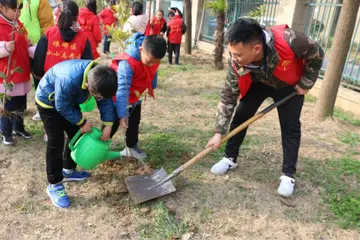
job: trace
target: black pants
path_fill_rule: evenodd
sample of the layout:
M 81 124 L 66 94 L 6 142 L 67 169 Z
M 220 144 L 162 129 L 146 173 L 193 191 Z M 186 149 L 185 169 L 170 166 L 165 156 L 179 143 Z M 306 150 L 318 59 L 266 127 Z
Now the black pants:
M 140 104 L 128 109 L 130 114 L 129 119 L 128 128 L 126 132 L 126 143 L 127 147 L 134 148 L 132 147 L 137 147 L 139 131 L 139 128 L 141 116 L 141 104 Z M 117 119 L 119 120 L 115 121 L 112 127 L 111 138 L 115 134 L 119 127 L 119 123 L 120 119 Z M 114 108 L 115 113 L 116 112 L 116 108 Z
M 180 45 L 182 44 L 173 44 L 169 42 L 168 45 L 168 53 L 169 51 L 168 59 L 170 64 L 172 64 L 172 57 L 173 59 L 172 55 L 174 51 L 175 57 L 175 64 L 179 64 L 180 50 Z
M 26 108 L 27 95 L 23 96 L 13 96 L 10 100 L 6 100 L 4 108 L 8 111 L 14 113 L 11 117 L 3 116 L 1 116 L 0 120 L 1 118 L 0 124 L 2 133 L 6 136 L 11 136 L 13 130 L 19 131 L 21 132 L 25 130 L 24 127 L 24 112 Z
M 300 144 L 301 132 L 300 116 L 304 100 L 304 95 L 297 95 L 282 105 L 277 108 L 281 129 L 283 153 L 283 173 L 291 177 L 296 173 L 296 165 L 298 158 L 298 152 Z M 283 98 L 294 91 L 293 87 L 289 87 L 277 90 L 271 87 L 261 83 L 253 83 L 247 94 L 241 100 L 237 108 L 230 126 L 230 131 L 238 126 L 253 116 L 266 98 L 270 97 L 277 101 Z M 240 147 L 245 137 L 247 129 L 244 129 L 243 131 L 228 140 L 225 151 L 226 156 L 230 158 L 234 158 L 234 162 L 238 156 Z
M 60 182 L 63 180 L 62 169 L 72 169 L 76 168 L 76 164 L 73 160 L 70 155 L 71 152 L 68 145 L 69 139 L 72 139 L 79 129 L 79 127 L 73 124 L 68 121 L 58 112 L 54 109 L 47 109 L 37 105 L 40 116 L 43 122 L 45 131 L 48 137 L 47 147 L 46 152 L 46 169 L 48 182 L 51 184 L 55 184 Z M 67 133 L 68 139 L 65 144 L 64 135 L 64 131 Z
M 103 49 L 103 53 L 105 54 L 110 52 L 110 46 L 111 42 L 107 40 L 110 40 L 111 39 L 111 35 L 104 35 Z

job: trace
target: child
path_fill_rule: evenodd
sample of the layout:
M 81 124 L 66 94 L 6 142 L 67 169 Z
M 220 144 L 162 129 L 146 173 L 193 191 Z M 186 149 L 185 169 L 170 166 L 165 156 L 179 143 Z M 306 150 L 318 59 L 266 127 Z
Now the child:
M 123 28 L 124 31 L 133 32 L 133 31 L 138 32 L 143 34 L 145 32 L 148 21 L 148 19 L 147 15 L 143 13 L 143 4 L 140 2 L 133 2 L 131 11 L 131 15 L 128 19 Z
M 166 42 L 163 37 L 156 35 L 151 35 L 145 38 L 145 34 L 135 33 L 127 40 L 131 43 L 124 52 L 116 56 L 113 60 L 112 67 L 118 72 L 118 84 L 115 103 L 115 109 L 118 121 L 115 121 L 112 129 L 111 136 L 113 136 L 119 127 L 126 129 L 126 145 L 130 150 L 124 149 L 121 153 L 122 156 L 131 156 L 137 159 L 143 160 L 147 157 L 145 153 L 138 149 L 138 141 L 139 127 L 141 115 L 141 101 L 139 101 L 139 95 L 141 95 L 147 90 L 150 95 L 154 97 L 153 89 L 156 88 L 157 78 L 157 70 L 160 64 L 160 60 L 165 56 L 166 50 Z M 130 108 L 127 107 L 130 103 Z
M 78 23 L 76 22 L 79 11 L 78 5 L 72 1 L 68 1 L 66 7 L 66 8 L 60 15 L 58 25 L 50 28 L 38 43 L 35 54 L 33 68 L 34 77 L 39 81 L 48 70 L 57 63 L 70 59 L 93 59 L 91 49 L 90 43 L 85 32 L 81 31 Z M 47 136 L 45 135 L 43 140 L 47 141 Z
M 83 133 L 91 131 L 91 123 L 84 118 L 80 110 L 79 105 L 87 101 L 93 95 L 97 101 L 102 120 L 105 126 L 101 140 L 106 141 L 110 140 L 111 127 L 115 118 L 111 97 L 115 95 L 117 87 L 117 76 L 115 71 L 108 67 L 97 65 L 97 62 L 89 60 L 69 60 L 60 63 L 51 68 L 41 80 L 35 95 L 35 100 L 48 137 L 46 156 L 46 167 L 48 182 L 47 192 L 53 204 L 58 207 L 62 208 L 66 208 L 70 206 L 70 202 L 65 191 L 62 181 L 80 181 L 88 178 L 89 173 L 85 171 L 76 171 L 76 164 L 72 159 L 70 155 L 70 151 L 67 140 L 64 151 L 64 130 L 70 139 L 74 136 L 79 129 Z
M 12 91 L 6 91 L 7 95 L 11 96 L 11 99 L 6 99 L 4 108 L 7 111 L 14 113 L 11 117 L 5 116 L 1 116 L 1 130 L 3 137 L 3 145 L 11 145 L 13 142 L 13 133 L 28 139 L 32 136 L 25 130 L 23 117 L 26 106 L 26 95 L 31 91 L 30 72 L 30 64 L 29 57 L 34 49 L 31 46 L 30 49 L 26 30 L 23 25 L 19 20 L 22 3 L 18 6 L 16 0 L 0 0 L 0 71 L 5 74 L 9 73 L 7 81 L 9 83 L 13 83 L 14 85 Z M 0 78 L 0 93 L 5 93 L 4 79 Z M 7 72 L 9 56 L 11 53 L 10 71 Z M 16 67 L 21 68 L 22 72 L 13 71 L 16 63 Z M 15 28 L 13 33 L 12 27 L 15 23 Z M 13 34 L 15 35 L 13 39 Z
M 166 31 L 167 27 L 166 22 L 164 18 L 164 13 L 162 10 L 158 10 L 156 14 L 149 22 L 146 30 L 145 33 L 146 36 L 151 35 L 159 35 L 163 36 Z
M 38 79 L 41 79 L 42 77 L 51 67 L 60 62 L 71 59 L 93 59 L 92 55 L 91 46 L 86 33 L 80 30 L 80 25 L 76 22 L 79 12 L 78 5 L 72 1 L 68 1 L 65 10 L 60 15 L 58 25 L 50 28 L 42 37 L 38 43 L 35 53 L 34 62 L 34 73 Z
M 181 15 L 176 15 L 172 12 L 169 12 L 168 16 L 169 20 L 167 32 L 168 40 L 168 54 L 169 52 L 168 58 L 169 64 L 172 64 L 172 55 L 174 51 L 175 57 L 175 64 L 179 66 L 180 49 L 182 38 L 182 24 L 183 22 L 180 16 Z
M 92 50 L 92 55 L 94 59 L 96 59 L 100 57 L 100 55 L 97 51 L 97 47 L 101 40 L 102 39 L 100 29 L 100 24 L 99 19 L 97 15 L 97 11 L 96 0 L 86 0 L 86 7 L 81 9 L 80 8 L 78 21 L 80 25 L 82 30 L 88 33 L 88 38 L 89 38 Z
M 106 54 L 110 52 L 110 44 L 111 42 L 109 41 L 111 37 L 107 30 L 107 26 L 113 26 L 116 24 L 117 20 L 114 15 L 114 11 L 112 10 L 112 6 L 115 5 L 115 0 L 107 0 L 107 7 L 102 10 L 99 14 L 98 16 L 100 20 L 103 24 L 102 29 L 104 37 L 103 49 L 103 53 Z

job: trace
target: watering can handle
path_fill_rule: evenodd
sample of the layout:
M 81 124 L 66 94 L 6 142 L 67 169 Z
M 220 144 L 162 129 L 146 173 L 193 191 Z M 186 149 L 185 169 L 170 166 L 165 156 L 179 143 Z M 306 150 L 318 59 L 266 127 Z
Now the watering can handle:
M 75 135 L 70 141 L 69 143 L 69 147 L 71 151 L 74 151 L 75 149 L 74 145 L 77 140 L 78 140 L 81 135 L 82 134 L 80 128 L 77 133 Z

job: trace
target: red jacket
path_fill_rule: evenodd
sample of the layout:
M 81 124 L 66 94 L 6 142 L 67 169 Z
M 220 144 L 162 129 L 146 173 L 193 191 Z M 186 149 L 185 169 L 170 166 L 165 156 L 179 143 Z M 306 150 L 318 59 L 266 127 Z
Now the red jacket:
M 88 38 L 90 42 L 91 45 L 93 58 L 96 59 L 100 57 L 100 55 L 97 51 L 97 47 L 99 43 L 100 43 L 102 38 L 101 36 L 99 18 L 92 12 L 87 8 L 81 8 L 79 11 L 78 22 L 81 26 L 82 30 L 88 33 Z
M 169 31 L 168 38 L 169 42 L 175 44 L 181 44 L 182 38 L 182 25 L 183 19 L 178 15 L 177 14 L 174 18 L 169 21 L 168 26 Z
M 304 59 L 297 59 L 295 54 L 286 41 L 284 37 L 284 30 L 289 27 L 286 25 L 279 25 L 271 28 L 274 38 L 274 46 L 278 53 L 281 60 L 274 70 L 273 75 L 280 80 L 291 86 L 296 85 L 303 75 L 304 65 Z M 239 75 L 238 85 L 241 93 L 241 97 L 244 97 L 251 86 L 252 80 L 250 72 L 240 77 Z M 236 73 L 237 71 L 235 65 L 233 65 Z
M 18 24 L 14 32 L 15 36 L 14 40 L 15 42 L 15 48 L 12 54 L 12 59 L 10 65 L 10 69 L 7 81 L 8 82 L 18 83 L 30 81 L 30 63 L 29 59 L 28 50 L 27 31 L 21 22 L 17 20 Z M 5 42 L 11 41 L 12 31 L 12 26 L 2 18 L 0 18 L 0 41 L 7 41 Z M 0 58 L 0 71 L 5 74 L 7 74 L 8 65 L 8 61 L 9 57 Z M 21 68 L 22 72 L 13 71 L 15 66 Z M 0 77 L 0 83 L 3 83 L 3 79 Z
M 110 26 L 115 25 L 117 20 L 115 16 L 114 17 L 114 12 L 109 8 L 107 7 L 101 11 L 98 15 L 98 16 L 100 20 L 103 24 L 102 29 L 102 31 L 104 35 L 108 35 L 109 34 L 107 30 L 106 26 Z
M 166 22 L 164 18 L 163 18 L 159 20 L 154 16 L 149 22 L 147 27 L 148 31 L 148 34 L 146 31 L 145 35 L 160 35 L 161 32 L 165 32 L 166 30 Z
M 157 70 L 160 64 L 161 63 L 148 67 L 144 65 L 144 64 L 132 57 L 126 53 L 123 52 L 117 55 L 116 55 L 112 62 L 111 68 L 113 68 L 117 73 L 118 69 L 118 65 L 119 61 L 127 60 L 133 72 L 133 76 L 130 88 L 129 104 L 133 104 L 139 101 L 139 97 L 147 90 L 150 95 L 154 98 L 154 94 L 152 86 L 152 82 L 155 76 Z M 135 93 L 138 92 L 139 96 Z M 114 103 L 116 100 L 114 98 Z
M 73 40 L 69 42 L 64 41 L 61 36 L 59 28 L 56 26 L 49 28 L 45 34 L 48 41 L 48 45 L 45 62 L 44 67 L 44 74 L 53 66 L 58 63 L 66 60 L 75 59 L 80 59 L 84 51 L 86 45 L 87 39 L 87 33 L 82 31 L 78 32 Z

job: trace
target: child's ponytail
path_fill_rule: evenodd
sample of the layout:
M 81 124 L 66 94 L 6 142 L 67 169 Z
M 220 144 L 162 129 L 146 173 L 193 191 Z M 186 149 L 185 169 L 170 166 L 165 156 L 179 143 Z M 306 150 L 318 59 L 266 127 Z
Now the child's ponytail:
M 79 13 L 79 9 L 78 5 L 74 2 L 72 1 L 68 1 L 70 2 L 67 2 L 62 13 L 60 14 L 58 22 L 58 26 L 60 30 L 66 30 L 71 28 L 73 24 L 73 22 L 77 21 L 77 18 Z
M 86 3 L 86 7 L 92 12 L 96 15 L 97 15 L 97 9 L 96 0 L 87 0 Z

